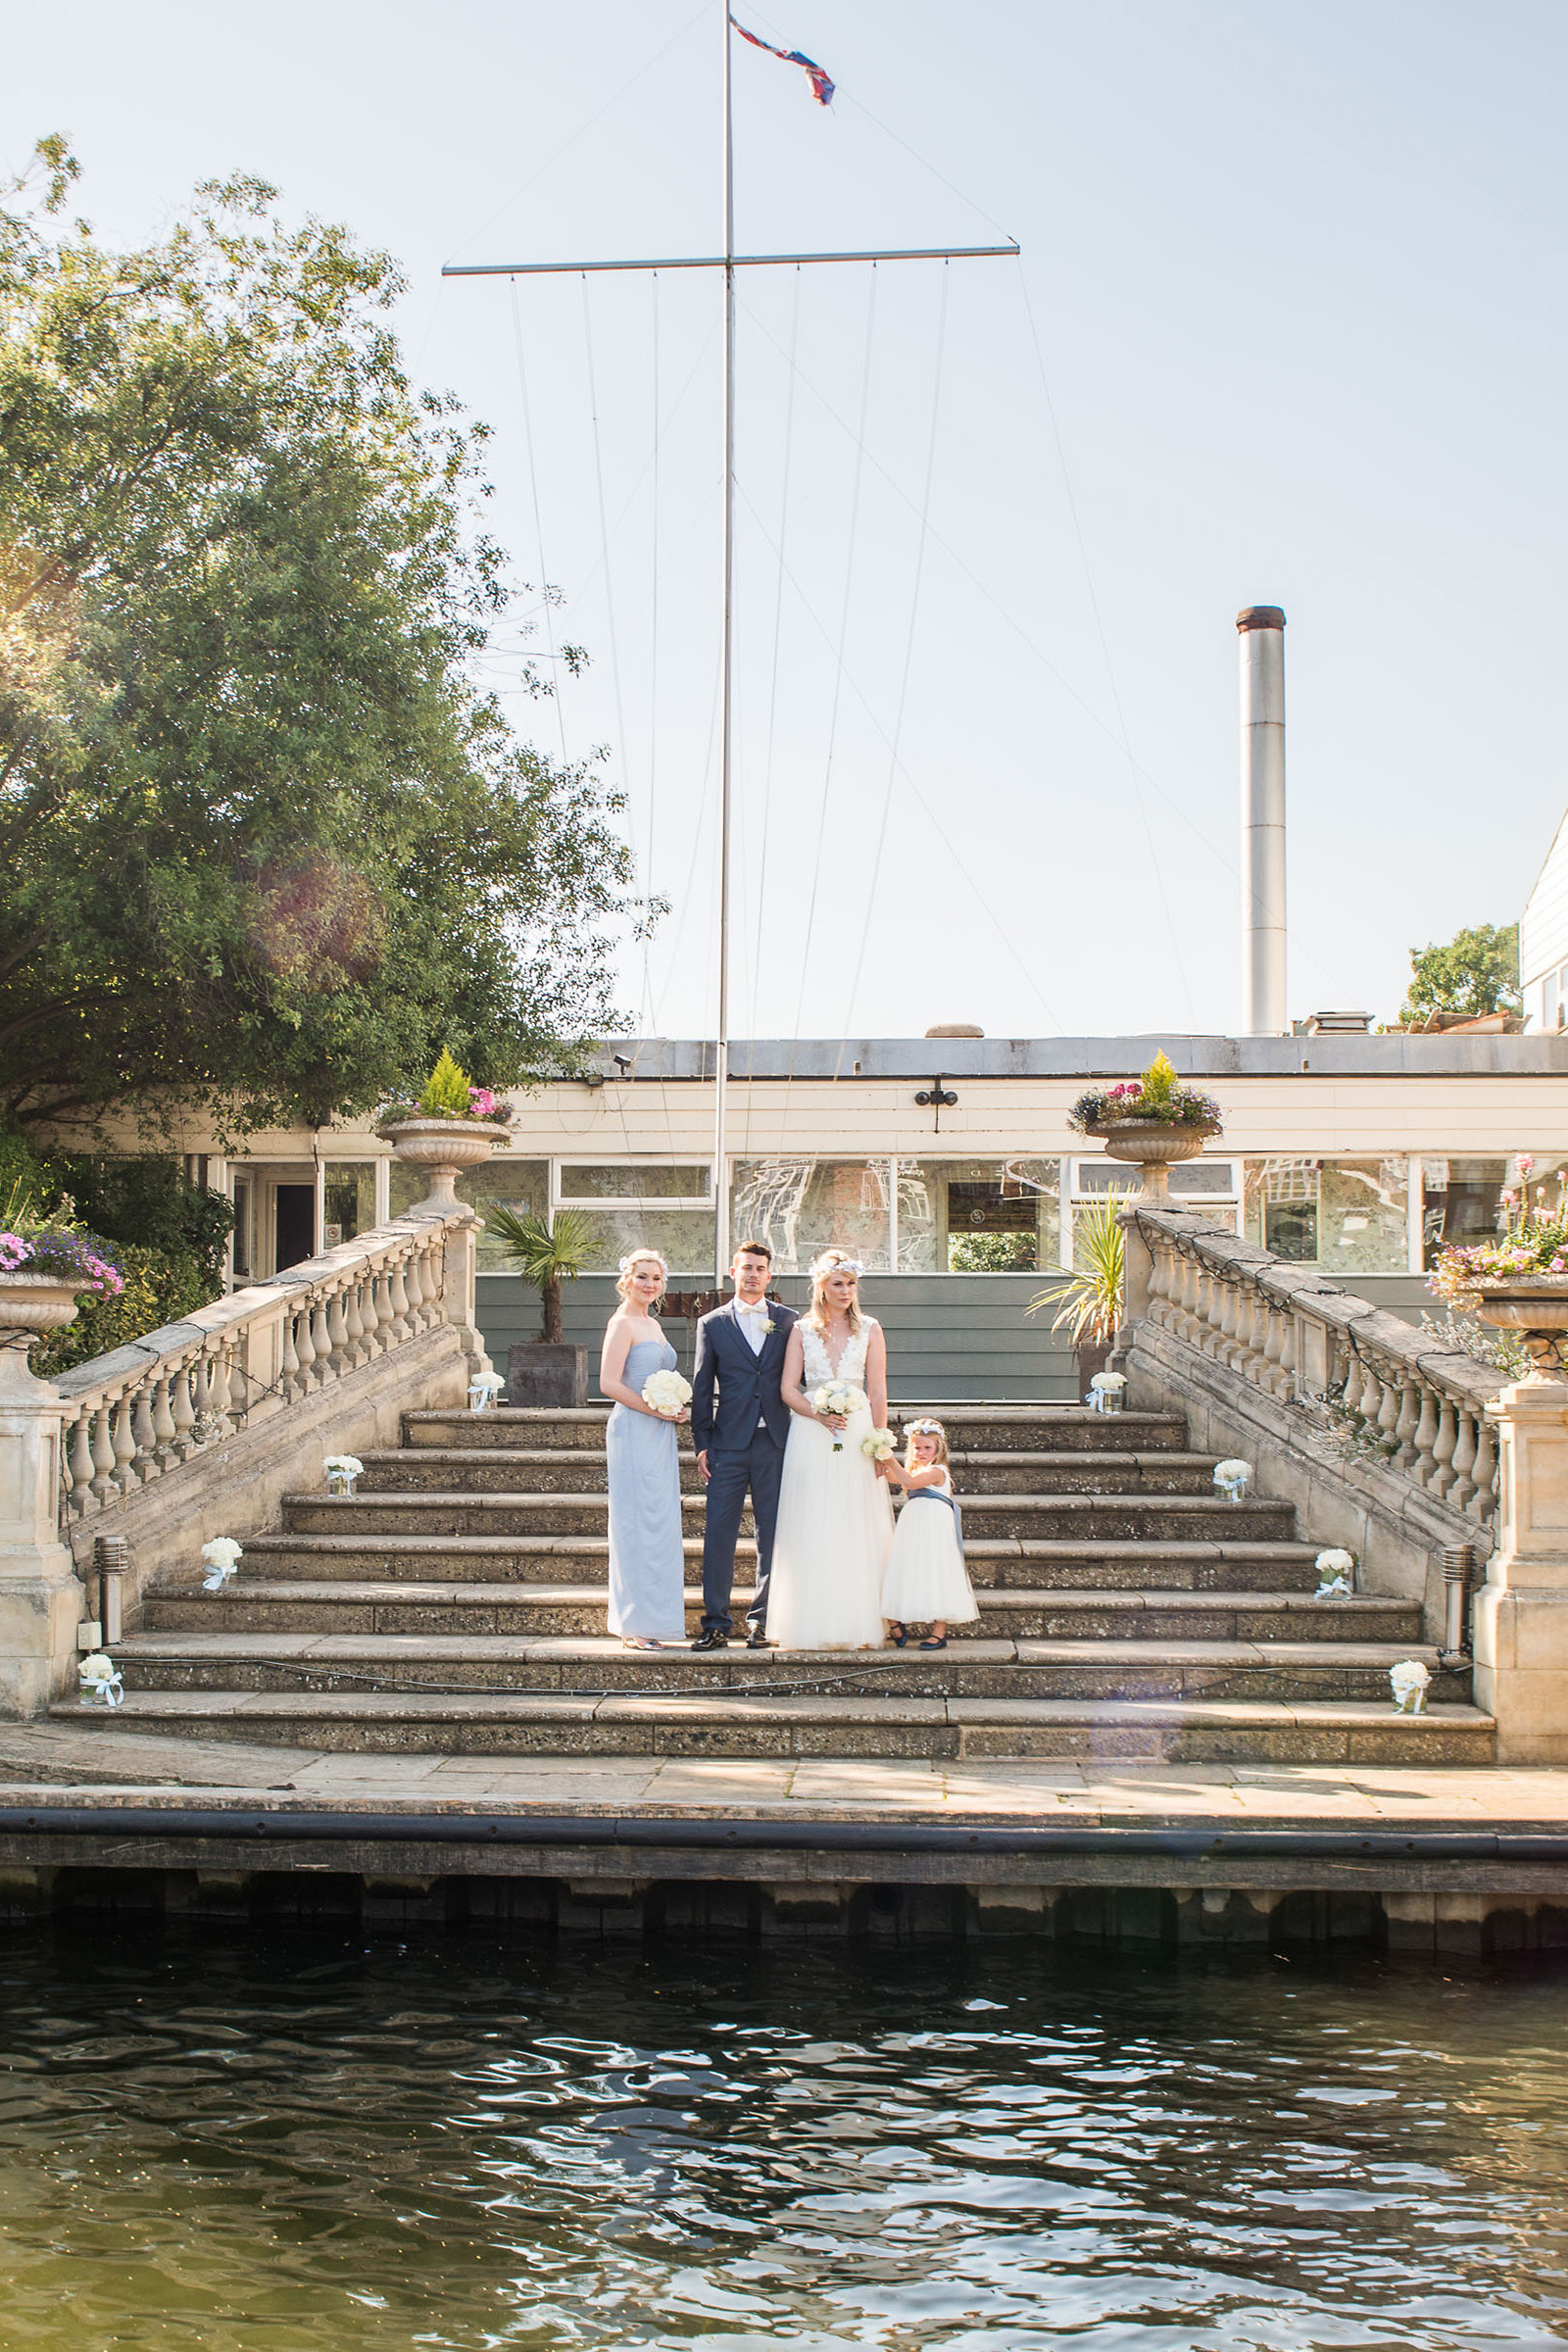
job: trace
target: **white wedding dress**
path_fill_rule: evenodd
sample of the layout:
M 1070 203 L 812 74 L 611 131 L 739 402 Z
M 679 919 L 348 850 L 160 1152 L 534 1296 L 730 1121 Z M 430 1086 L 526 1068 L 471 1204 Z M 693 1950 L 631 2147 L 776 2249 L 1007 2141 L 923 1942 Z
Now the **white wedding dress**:
M 770 1641 L 787 1649 L 879 1647 L 886 1642 L 880 1592 L 894 1527 L 890 1491 L 859 1447 L 874 1426 L 868 1401 L 852 1414 L 839 1436 L 842 1451 L 833 1451 L 835 1434 L 817 1422 L 792 1415 L 782 1473 L 766 1631 Z M 844 1380 L 863 1389 L 867 1351 L 875 1323 L 866 1317 L 834 1367 L 818 1334 L 800 1323 L 805 1358 L 803 1385 L 808 1396 L 830 1380 Z

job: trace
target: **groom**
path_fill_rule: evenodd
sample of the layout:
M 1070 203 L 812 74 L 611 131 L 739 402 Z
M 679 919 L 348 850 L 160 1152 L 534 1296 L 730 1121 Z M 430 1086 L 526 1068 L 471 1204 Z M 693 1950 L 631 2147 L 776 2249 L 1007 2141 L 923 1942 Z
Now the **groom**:
M 748 1613 L 748 1649 L 766 1649 L 765 1619 L 784 1449 L 791 1415 L 779 1391 L 789 1330 L 798 1318 L 794 1310 L 766 1299 L 772 1253 L 765 1242 L 746 1241 L 737 1247 L 730 1269 L 734 1300 L 701 1318 L 697 1327 L 691 1420 L 698 1470 L 707 1490 L 702 1630 L 692 1648 L 707 1651 L 728 1645 L 735 1547 L 747 1492 L 750 1487 L 757 1539 L 756 1590 Z

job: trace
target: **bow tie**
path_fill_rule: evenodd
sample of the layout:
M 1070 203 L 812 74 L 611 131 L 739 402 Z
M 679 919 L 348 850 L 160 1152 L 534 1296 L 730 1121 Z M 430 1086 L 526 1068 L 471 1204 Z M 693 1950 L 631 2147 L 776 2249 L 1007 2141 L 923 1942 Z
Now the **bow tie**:
M 742 1303 L 738 1308 L 739 1313 L 749 1316 L 766 1314 L 765 1301 L 755 1303 Z

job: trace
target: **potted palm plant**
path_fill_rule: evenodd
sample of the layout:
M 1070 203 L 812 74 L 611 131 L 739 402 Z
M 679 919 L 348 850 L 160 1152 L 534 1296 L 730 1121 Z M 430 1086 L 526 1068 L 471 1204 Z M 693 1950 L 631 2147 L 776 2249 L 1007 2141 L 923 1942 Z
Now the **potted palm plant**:
M 1037 1293 L 1024 1310 L 1032 1316 L 1052 1304 L 1058 1307 L 1051 1328 L 1067 1329 L 1076 1349 L 1078 1396 L 1086 1396 L 1096 1376 L 1103 1371 L 1119 1323 L 1124 1293 L 1125 1248 L 1119 1214 L 1129 1197 L 1113 1191 L 1073 1213 L 1074 1269 Z
M 542 1314 L 541 1330 L 537 1341 L 509 1348 L 506 1401 L 511 1406 L 579 1406 L 587 1404 L 587 1348 L 564 1342 L 562 1318 L 562 1286 L 587 1270 L 599 1240 L 594 1220 L 582 1211 L 558 1208 L 554 1221 L 534 1213 L 521 1213 L 499 1201 L 490 1205 L 485 1228 L 515 1271 L 539 1290 Z

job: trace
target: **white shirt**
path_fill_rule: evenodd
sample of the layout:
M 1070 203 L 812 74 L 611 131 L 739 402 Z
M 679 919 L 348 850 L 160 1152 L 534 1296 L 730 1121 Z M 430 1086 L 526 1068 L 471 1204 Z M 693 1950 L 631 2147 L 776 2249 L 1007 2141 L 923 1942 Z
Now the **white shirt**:
M 760 1354 L 767 1334 L 765 1327 L 768 1317 L 768 1306 L 766 1300 L 755 1303 L 736 1301 L 735 1312 L 739 1327 L 751 1346 L 755 1354 Z

